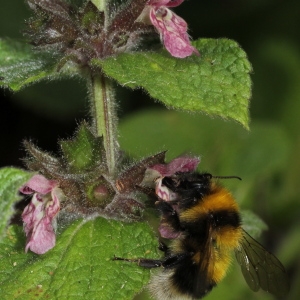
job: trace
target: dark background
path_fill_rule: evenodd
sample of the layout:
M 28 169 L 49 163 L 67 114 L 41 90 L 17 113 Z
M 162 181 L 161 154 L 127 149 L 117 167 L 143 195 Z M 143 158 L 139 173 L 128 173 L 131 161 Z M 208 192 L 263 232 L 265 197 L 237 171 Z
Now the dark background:
M 288 140 L 289 155 L 286 162 L 276 174 L 269 174 L 268 180 L 273 183 L 267 187 L 271 190 L 267 196 L 278 201 L 278 193 L 280 193 L 280 199 L 286 203 L 280 221 L 275 217 L 267 221 L 271 232 L 265 235 L 265 242 L 281 259 L 288 269 L 292 282 L 291 295 L 286 299 L 299 299 L 300 265 L 299 257 L 300 243 L 300 211 L 299 200 L 300 188 L 299 181 L 300 161 L 299 157 L 300 149 L 300 120 L 299 116 L 300 108 L 300 2 L 296 0 L 209 0 L 188 0 L 175 11 L 189 23 L 190 33 L 194 39 L 203 37 L 216 38 L 224 37 L 236 40 L 246 52 L 253 67 L 253 95 L 250 106 L 251 122 L 250 127 L 262 121 L 269 122 L 281 130 Z M 71 137 L 77 125 L 83 118 L 88 118 L 89 114 L 87 91 L 83 82 L 68 80 L 56 82 L 41 82 L 14 94 L 6 89 L 0 90 L 0 136 L 1 140 L 0 155 L 0 166 L 23 166 L 20 158 L 25 157 L 21 140 L 32 139 L 40 148 L 50 151 L 57 151 L 57 139 Z M 0 37 L 22 38 L 21 32 L 24 21 L 31 13 L 21 0 L 1 1 L 0 18 Z M 151 107 L 164 110 L 163 106 L 152 100 L 142 91 L 122 90 L 118 92 L 123 101 L 119 103 L 118 110 L 121 122 Z M 266 295 L 250 293 L 244 296 L 248 299 L 273 299 Z M 266 214 L 261 208 L 254 204 L 252 208 L 259 214 Z M 243 299 L 233 295 L 231 299 Z M 274 135 L 274 147 L 276 147 L 276 137 Z M 280 191 L 273 189 L 280 186 Z
M 178 14 L 188 21 L 190 29 L 190 33 L 193 38 L 204 37 L 217 38 L 224 37 L 236 40 L 247 53 L 254 70 L 252 76 L 254 89 L 251 104 L 251 119 L 257 119 L 261 118 L 282 121 L 283 125 L 290 130 L 296 132 L 298 128 L 297 111 L 298 96 L 297 83 L 299 79 L 300 15 L 300 5 L 298 0 L 256 0 L 248 1 L 226 0 L 188 0 L 175 10 Z M 1 148 L 0 165 L 20 165 L 19 158 L 22 153 L 20 143 L 24 138 L 36 139 L 42 148 L 51 149 L 56 149 L 57 137 L 63 138 L 71 135 L 78 122 L 83 118 L 88 117 L 88 99 L 86 90 L 83 82 L 69 80 L 67 81 L 40 83 L 13 94 L 8 90 L 0 90 L 1 100 L 1 137 L 6 146 Z M 21 38 L 24 20 L 30 16 L 30 11 L 24 2 L 16 0 L 1 2 L 0 21 L 0 37 Z M 120 117 L 149 105 L 161 106 L 148 99 L 146 94 L 140 91 L 130 92 L 126 90 L 122 92 L 126 97 L 119 106 L 119 113 Z

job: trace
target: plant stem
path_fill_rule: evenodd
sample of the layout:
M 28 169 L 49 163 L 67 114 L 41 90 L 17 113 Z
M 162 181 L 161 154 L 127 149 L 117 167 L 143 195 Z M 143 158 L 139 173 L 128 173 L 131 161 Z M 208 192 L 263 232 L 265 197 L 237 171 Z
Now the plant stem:
M 116 139 L 116 131 L 117 117 L 115 107 L 115 96 L 111 80 L 105 77 L 101 74 L 97 74 L 92 77 L 92 108 L 93 106 L 92 113 L 94 125 L 96 130 L 97 136 L 102 136 L 105 150 L 106 154 L 106 158 L 109 174 L 112 175 L 114 174 L 116 166 L 116 162 L 118 150 L 118 143 Z
M 115 96 L 111 80 L 105 77 L 101 74 L 97 74 L 92 77 L 92 88 L 91 92 L 92 100 L 92 113 L 93 121 L 97 136 L 102 136 L 106 155 L 106 160 L 109 174 L 112 175 L 115 173 L 116 166 L 116 162 L 118 150 L 118 143 L 116 139 L 117 117 L 115 109 Z M 103 11 L 106 16 L 105 20 L 108 20 L 106 11 L 107 7 L 107 0 L 90 0 L 96 6 L 99 11 Z
M 105 21 L 104 28 L 107 28 L 108 26 L 108 19 L 109 21 L 107 7 L 108 5 L 107 4 L 108 0 L 91 0 L 92 3 L 96 6 L 99 11 L 104 12 L 105 16 Z

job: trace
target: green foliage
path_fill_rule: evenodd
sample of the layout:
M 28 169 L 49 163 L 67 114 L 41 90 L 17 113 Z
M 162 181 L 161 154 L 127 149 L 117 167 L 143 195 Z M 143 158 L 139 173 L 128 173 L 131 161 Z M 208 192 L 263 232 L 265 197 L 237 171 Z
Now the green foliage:
M 99 0 L 91 0 L 91 1 L 100 11 L 103 10 L 103 1 Z
M 73 172 L 79 171 L 83 172 L 96 165 L 101 163 L 101 155 L 103 150 L 102 139 L 94 136 L 88 127 L 86 123 L 82 123 L 79 127 L 77 131 L 76 135 L 73 140 L 63 141 L 60 142 L 61 147 L 64 155 L 68 162 L 68 166 L 70 166 Z
M 136 223 L 126 224 L 101 218 L 90 220 L 77 220 L 60 234 L 57 239 L 57 244 L 51 251 L 39 256 L 32 253 L 24 254 L 25 239 L 22 229 L 18 227 L 11 227 L 8 231 L 7 237 L 0 245 L 0 255 L 1 259 L 0 270 L 0 288 L 1 300 L 19 299 L 102 299 L 131 300 L 136 293 L 148 282 L 150 274 L 149 270 L 141 268 L 135 264 L 121 261 L 112 261 L 114 255 L 121 257 L 157 257 L 157 241 L 154 237 L 152 231 L 146 223 Z
M 220 120 L 211 120 L 206 117 L 201 117 L 184 113 L 155 110 L 146 110 L 131 116 L 120 123 L 120 146 L 131 155 L 137 157 L 159 150 L 168 150 L 167 157 L 171 159 L 187 151 L 191 152 L 197 155 L 201 154 L 202 160 L 199 166 L 201 170 L 212 172 L 216 175 L 236 175 L 242 178 L 242 182 L 226 181 L 226 185 L 233 186 L 240 201 L 246 197 L 251 198 L 251 192 L 257 183 L 257 179 L 262 179 L 285 167 L 289 155 L 290 145 L 286 132 L 275 124 L 266 122 L 257 122 L 252 125 L 251 133 L 246 132 L 243 128 L 234 124 Z
M 255 239 L 259 238 L 263 230 L 267 230 L 268 228 L 267 224 L 264 221 L 251 211 L 249 210 L 244 210 L 241 212 L 242 218 L 243 229 L 250 235 Z
M 193 43 L 201 53 L 201 57 L 193 56 L 183 59 L 177 59 L 171 56 L 164 51 L 157 53 L 146 52 L 123 54 L 103 60 L 94 59 L 93 64 L 101 68 L 109 76 L 117 80 L 121 85 L 133 88 L 142 87 L 149 92 L 152 97 L 161 101 L 168 107 L 188 111 L 198 111 L 213 115 L 217 115 L 223 118 L 230 118 L 239 122 L 245 127 L 249 126 L 248 103 L 251 93 L 251 82 L 250 77 L 251 67 L 244 51 L 233 41 L 225 39 L 216 40 L 212 39 L 202 39 Z M 68 77 L 72 75 L 78 75 L 79 70 L 69 65 L 58 71 L 59 57 L 45 53 L 33 52 L 31 47 L 25 44 L 1 39 L 0 44 L 0 86 L 8 87 L 16 92 L 25 86 L 44 79 Z
M 147 52 L 143 53 L 122 54 L 117 57 L 109 58 L 103 61 L 94 59 L 95 66 L 101 66 L 107 75 L 117 80 L 121 85 L 132 88 L 143 87 L 153 98 L 157 99 L 163 103 L 168 107 L 188 111 L 198 111 L 213 115 L 217 115 L 223 118 L 230 118 L 239 122 L 248 129 L 249 116 L 248 113 L 248 102 L 251 95 L 251 82 L 250 77 L 251 67 L 244 51 L 233 41 L 225 39 L 213 40 L 215 39 L 201 39 L 193 43 L 202 55 L 199 57 L 194 55 L 185 59 L 177 59 L 170 56 L 165 50 L 158 53 Z
M 13 206 L 20 198 L 18 195 L 18 191 L 21 186 L 26 183 L 26 181 L 33 175 L 29 173 L 19 169 L 6 167 L 6 168 L 0 169 L 0 240 L 4 234 L 9 221 L 12 216 L 14 212 Z
M 18 90 L 24 86 L 29 84 L 40 80 L 50 75 L 53 71 L 53 61 L 52 64 L 50 58 L 47 54 L 36 53 L 32 51 L 32 47 L 27 44 L 9 40 L 0 39 L 0 86 L 8 87 L 15 91 Z
M 61 73 L 65 76 L 76 75 L 76 72 L 70 67 L 62 69 L 62 73 L 57 72 L 56 64 L 58 59 L 54 54 L 48 54 L 44 52 L 39 52 L 33 51 L 32 46 L 31 46 L 24 42 L 19 42 L 7 39 L 0 39 L 0 86 L 7 87 L 15 91 L 17 91 L 26 86 L 44 79 L 57 78 L 61 77 Z
M 291 293 L 285 298 L 291 300 L 298 299 L 300 294 L 299 285 L 300 275 L 299 254 L 299 162 L 300 141 L 298 131 L 300 120 L 297 116 L 299 109 L 299 42 L 298 21 L 299 1 L 291 0 L 286 1 L 250 1 L 243 6 L 231 6 L 229 15 L 223 5 L 217 5 L 210 1 L 187 1 L 176 10 L 180 16 L 183 9 L 189 17 L 187 20 L 193 36 L 209 36 L 212 32 L 216 36 L 234 36 L 248 53 L 255 70 L 253 75 L 254 87 L 254 96 L 251 102 L 251 115 L 253 120 L 250 135 L 235 125 L 214 120 L 210 121 L 203 117 L 201 123 L 194 122 L 195 116 L 189 115 L 184 118 L 179 118 L 174 114 L 165 114 L 161 123 L 160 114 L 149 112 L 150 116 L 133 127 L 139 137 L 123 136 L 131 122 L 128 118 L 122 125 L 121 144 L 136 157 L 144 156 L 162 150 L 168 149 L 168 159 L 187 151 L 202 155 L 201 169 L 213 172 L 218 175 L 241 175 L 242 181 L 221 181 L 230 186 L 238 201 L 242 202 L 245 197 L 251 200 L 244 204 L 254 206 L 260 215 L 268 216 L 267 222 L 270 228 L 268 232 L 273 249 L 285 266 L 292 269 L 293 280 Z M 29 109 L 39 111 L 40 115 L 47 113 L 56 119 L 59 112 L 65 120 L 67 111 L 76 110 L 73 102 L 86 96 L 70 92 L 81 90 L 75 82 L 76 87 L 66 87 L 67 82 L 52 82 L 48 87 L 49 92 L 45 91 L 46 83 L 25 90 L 25 93 L 15 95 L 16 100 L 22 99 Z M 237 264 L 233 264 L 233 270 L 206 299 L 274 299 L 264 292 L 253 293 L 245 283 Z M 3 1 L 0 20 L 2 36 L 11 36 L 20 31 L 21 19 L 19 15 L 27 11 L 18 0 Z M 20 256 L 19 260 L 13 259 L 14 249 L 11 253 L 7 252 L 0 260 L 8 270 L 6 274 L 24 262 L 25 268 L 38 257 L 30 253 Z M 13 90 L 17 90 L 27 84 L 46 78 L 40 69 L 33 76 L 29 74 L 27 83 L 22 68 L 15 68 L 21 76 L 20 83 L 16 77 L 11 82 L 15 81 Z M 131 100 L 135 96 L 130 93 L 128 99 L 122 99 L 120 111 L 126 112 L 129 106 L 136 108 L 140 106 L 146 95 L 138 94 L 138 104 Z M 15 248 L 24 250 L 24 236 L 19 228 Z M 63 88 L 51 98 L 49 93 L 57 89 L 60 84 Z M 115 262 L 120 266 L 133 267 L 130 263 Z M 10 71 L 9 65 L 1 65 L 0 70 Z M 11 84 L 1 79 L 1 85 L 7 86 Z M 59 135 L 63 134 L 67 131 L 63 127 Z M 5 54 L 15 53 L 12 48 Z M 57 74 L 54 67 L 51 77 Z M 163 87 L 169 92 L 167 82 Z M 9 234 L 8 238 L 13 239 L 15 235 Z M 256 122 L 258 117 L 265 122 Z M 87 111 L 81 107 L 76 111 Z M 35 134 L 29 128 L 30 136 Z M 2 297 L 2 285 L 0 285 L 0 293 Z M 31 102 L 34 98 L 38 99 L 35 103 Z M 45 130 L 40 123 L 41 132 Z M 152 146 L 146 140 L 146 136 L 148 141 L 152 140 Z M 203 58 L 203 49 L 199 49 Z M 251 197 L 254 193 L 260 197 Z M 69 107 L 63 111 L 62 106 Z M 39 55 L 34 59 L 41 60 Z M 198 11 L 191 15 L 190 11 Z M 132 124 L 137 120 L 134 116 Z M 13 15 L 14 23 L 10 22 Z M 288 150 L 293 146 L 292 153 Z M 1 40 L 1 50 L 4 44 Z M 140 299 L 145 300 L 144 294 Z M 55 106 L 53 110 L 47 108 Z M 166 134 L 164 125 L 168 130 Z M 274 214 L 277 207 L 278 213 Z M 13 8 L 8 10 L 9 5 Z M 5 77 L 1 72 L 0 76 Z

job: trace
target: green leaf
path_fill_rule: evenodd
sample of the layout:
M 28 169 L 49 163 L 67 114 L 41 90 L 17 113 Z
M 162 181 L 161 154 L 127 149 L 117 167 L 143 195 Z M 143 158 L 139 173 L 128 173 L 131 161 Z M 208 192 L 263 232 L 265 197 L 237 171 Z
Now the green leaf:
M 157 258 L 157 242 L 150 227 L 145 223 L 134 223 L 126 224 L 101 218 L 90 220 L 77 220 L 58 236 L 56 246 L 44 255 L 38 255 L 31 253 L 24 254 L 25 239 L 21 228 L 17 227 L 10 228 L 7 239 L 0 246 L 0 289 L 1 299 L 7 300 L 14 299 L 80 299 L 110 299 L 131 300 L 136 293 L 148 282 L 150 274 L 149 270 L 140 267 L 133 263 L 122 261 L 112 261 L 114 255 L 121 257 L 134 258 L 140 257 Z
M 56 78 L 61 77 L 62 74 L 69 76 L 74 71 L 65 67 L 63 73 L 57 73 L 56 64 L 58 60 L 58 57 L 45 53 L 33 51 L 32 47 L 25 43 L 9 40 L 0 39 L 0 86 L 7 87 L 14 91 L 18 91 L 25 86 L 47 78 Z
M 268 228 L 267 224 L 258 216 L 256 214 L 249 210 L 244 210 L 242 211 L 241 212 L 243 229 L 254 238 L 259 238 L 262 233 L 262 231 L 269 229 Z
M 100 0 L 91 0 L 92 3 L 96 6 L 99 11 L 103 11 L 106 9 L 102 6 L 104 6 L 104 2 Z
M 102 159 L 103 147 L 102 137 L 95 137 L 84 121 L 79 127 L 74 138 L 72 140 L 64 141 L 59 141 L 65 158 L 68 162 L 68 166 L 70 167 L 73 172 L 82 172 L 86 171 L 97 164 L 99 166 Z
M 245 53 L 236 42 L 226 39 L 203 39 L 196 41 L 193 45 L 202 53 L 200 57 L 193 55 L 184 59 L 178 59 L 170 56 L 165 50 L 158 53 L 153 52 L 124 54 L 104 60 L 93 60 L 94 64 L 101 67 L 106 74 L 118 81 L 121 85 L 132 88 L 142 87 L 149 92 L 150 96 L 161 101 L 168 107 L 181 110 L 194 111 L 199 111 L 208 114 L 221 116 L 223 118 L 230 118 L 239 122 L 248 129 L 249 116 L 248 111 L 249 99 L 251 95 L 251 83 L 250 76 L 251 66 L 247 58 Z
M 15 202 L 21 199 L 18 195 L 18 191 L 21 186 L 32 176 L 32 174 L 16 168 L 7 167 L 7 168 L 0 169 L 0 240 L 3 236 L 7 225 L 14 212 L 13 206 Z

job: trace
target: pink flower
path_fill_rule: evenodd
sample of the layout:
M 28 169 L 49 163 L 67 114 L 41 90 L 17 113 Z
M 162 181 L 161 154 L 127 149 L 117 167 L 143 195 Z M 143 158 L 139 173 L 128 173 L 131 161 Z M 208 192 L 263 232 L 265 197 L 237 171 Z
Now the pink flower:
M 200 55 L 197 49 L 191 45 L 187 31 L 187 24 L 182 18 L 177 15 L 172 11 L 167 8 L 170 7 L 175 7 L 181 4 L 185 0 L 149 0 L 145 9 L 147 11 L 149 11 L 151 23 L 154 25 L 160 34 L 161 39 L 164 45 L 171 55 L 175 57 L 182 58 L 192 55 L 194 53 Z M 145 15 L 145 12 L 141 13 Z
M 196 157 L 181 156 L 174 159 L 169 163 L 167 164 L 158 164 L 151 167 L 151 169 L 158 171 L 161 176 L 165 177 L 169 177 L 173 175 L 178 172 L 190 172 L 195 171 L 200 161 L 200 159 Z
M 150 167 L 146 169 L 145 175 L 142 182 L 142 185 L 147 186 L 153 188 L 155 183 L 155 191 L 157 196 L 162 200 L 167 201 L 171 201 L 176 199 L 177 195 L 165 186 L 162 182 L 164 177 L 171 177 L 177 173 L 191 172 L 195 171 L 200 161 L 200 159 L 196 157 L 181 156 L 181 157 L 176 158 L 167 164 L 157 164 Z
M 56 181 L 46 179 L 43 175 L 34 175 L 25 185 L 20 188 L 20 192 L 24 194 L 33 194 L 32 200 L 25 208 L 22 214 L 22 218 L 24 223 L 24 230 L 27 238 L 25 251 L 30 250 L 38 254 L 43 254 L 55 246 L 56 239 L 54 229 L 56 222 L 56 216 L 60 209 L 60 201 L 64 196 Z
M 160 221 L 159 230 L 161 237 L 169 239 L 173 239 L 178 237 L 181 233 L 180 231 L 176 231 L 170 224 L 169 217 L 173 215 L 173 211 L 172 210 L 177 211 L 178 209 L 177 205 L 171 202 L 178 200 L 178 194 L 170 189 L 165 185 L 163 183 L 163 179 L 166 177 L 174 177 L 175 179 L 177 173 L 184 173 L 191 172 L 195 171 L 200 161 L 200 159 L 196 157 L 181 156 L 181 157 L 176 158 L 167 164 L 158 164 L 151 167 L 146 170 L 145 176 L 143 180 L 143 184 L 148 185 L 152 182 L 152 184 L 155 183 L 155 192 L 159 199 L 157 203 L 159 205 L 164 205 L 163 202 L 169 202 L 168 204 L 172 209 L 168 213 L 168 208 L 162 217 Z

